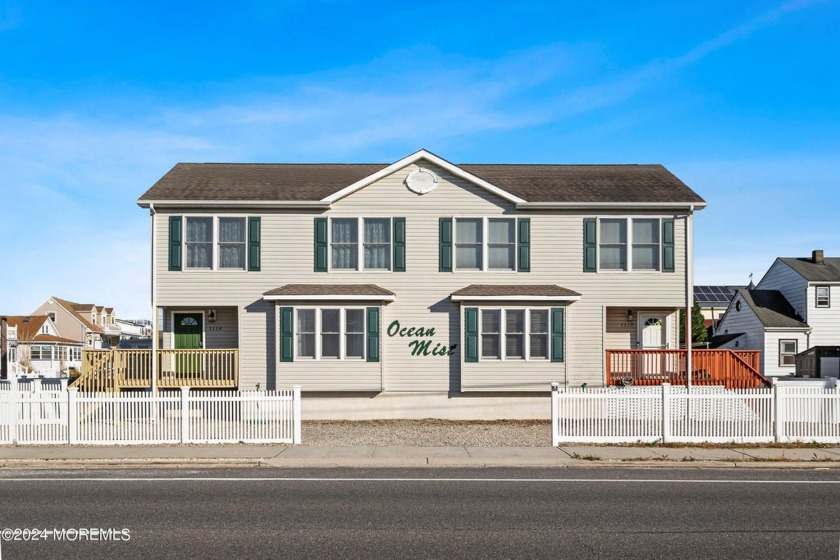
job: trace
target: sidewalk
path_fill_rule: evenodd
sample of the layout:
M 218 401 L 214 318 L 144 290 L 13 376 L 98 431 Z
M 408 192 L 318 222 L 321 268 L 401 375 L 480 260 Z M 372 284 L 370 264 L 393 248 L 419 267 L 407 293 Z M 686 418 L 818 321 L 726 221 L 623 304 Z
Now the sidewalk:
M 151 466 L 194 467 L 199 466 L 250 466 L 310 468 L 335 467 L 389 468 L 412 467 L 557 467 L 624 466 L 707 468 L 821 468 L 840 469 L 840 447 L 804 448 L 745 447 L 741 448 L 655 447 L 569 445 L 558 447 L 481 447 L 459 446 L 434 447 L 380 446 L 298 446 L 237 444 L 229 445 L 113 446 L 0 446 L 0 465 L 6 468 L 25 468 Z

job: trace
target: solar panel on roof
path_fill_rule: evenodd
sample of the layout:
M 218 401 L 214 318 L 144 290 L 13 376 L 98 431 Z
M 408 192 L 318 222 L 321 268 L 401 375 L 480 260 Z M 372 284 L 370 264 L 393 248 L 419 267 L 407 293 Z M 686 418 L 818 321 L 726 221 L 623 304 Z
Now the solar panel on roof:
M 707 295 L 703 294 L 696 294 L 695 297 L 696 301 L 701 302 L 708 302 L 710 301 Z

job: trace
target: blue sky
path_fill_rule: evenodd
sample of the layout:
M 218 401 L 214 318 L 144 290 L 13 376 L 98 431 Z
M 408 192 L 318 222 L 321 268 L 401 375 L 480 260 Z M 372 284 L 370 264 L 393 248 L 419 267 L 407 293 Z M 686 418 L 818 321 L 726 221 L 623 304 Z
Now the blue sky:
M 121 317 L 149 317 L 149 217 L 134 201 L 177 161 L 287 162 L 391 162 L 424 147 L 455 163 L 663 163 L 710 203 L 696 219 L 696 283 L 746 283 L 752 271 L 758 280 L 776 256 L 804 256 L 817 247 L 840 257 L 840 126 L 840 42 L 837 37 L 838 1 L 602 2 L 358 2 L 344 1 L 137 2 L 133 3 L 0 1 L 0 245 L 4 264 L 0 278 L 0 313 L 27 314 L 50 295 L 115 306 Z

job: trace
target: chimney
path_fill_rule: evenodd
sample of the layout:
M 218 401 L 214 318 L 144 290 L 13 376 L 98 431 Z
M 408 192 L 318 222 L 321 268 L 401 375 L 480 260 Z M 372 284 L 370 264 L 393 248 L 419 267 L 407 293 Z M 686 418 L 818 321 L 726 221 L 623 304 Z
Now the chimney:
M 813 250 L 812 253 L 812 262 L 815 264 L 824 264 L 824 251 L 822 250 Z

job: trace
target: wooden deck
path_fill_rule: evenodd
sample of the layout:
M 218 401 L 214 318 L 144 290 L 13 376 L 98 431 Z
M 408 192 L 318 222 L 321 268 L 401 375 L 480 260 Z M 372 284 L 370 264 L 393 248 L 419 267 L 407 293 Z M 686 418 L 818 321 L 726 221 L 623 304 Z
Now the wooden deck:
M 606 377 L 609 385 L 659 385 L 666 382 L 676 385 L 686 385 L 688 378 L 686 372 L 687 350 L 658 350 L 641 349 L 637 350 L 606 350 Z M 692 367 L 691 384 L 696 385 L 723 385 L 731 389 L 764 387 L 772 385 L 760 372 L 760 351 L 745 351 L 696 349 L 692 351 Z
M 238 349 L 215 349 L 183 350 L 157 349 L 157 372 L 156 385 L 160 388 L 190 387 L 200 389 L 217 389 L 238 388 L 239 367 Z M 112 392 L 124 389 L 151 388 L 152 384 L 152 350 L 129 350 L 116 349 L 112 350 L 83 350 L 82 355 L 82 374 L 71 386 L 87 392 Z

